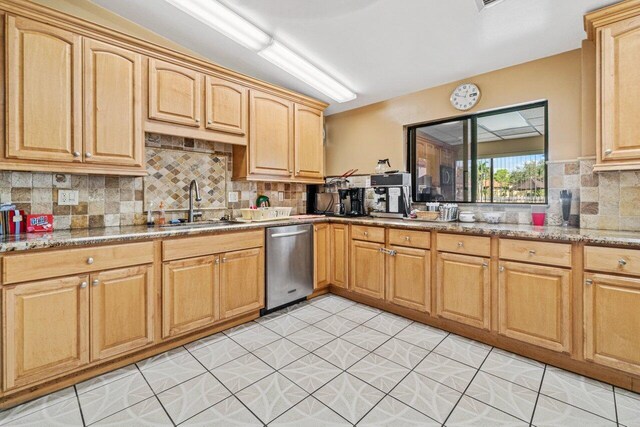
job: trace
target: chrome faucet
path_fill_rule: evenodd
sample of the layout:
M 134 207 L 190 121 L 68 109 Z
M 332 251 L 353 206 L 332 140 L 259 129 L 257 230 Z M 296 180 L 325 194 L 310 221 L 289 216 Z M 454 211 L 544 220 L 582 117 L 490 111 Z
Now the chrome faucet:
M 198 203 L 202 200 L 199 189 L 199 185 L 195 179 L 190 182 L 189 191 L 189 204 L 188 221 L 189 223 L 193 222 L 194 218 L 193 197 L 193 190 L 195 187 L 195 199 Z

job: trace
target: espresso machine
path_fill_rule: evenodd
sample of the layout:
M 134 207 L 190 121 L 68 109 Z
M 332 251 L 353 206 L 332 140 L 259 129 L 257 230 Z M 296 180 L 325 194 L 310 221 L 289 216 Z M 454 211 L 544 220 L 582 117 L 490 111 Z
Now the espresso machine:
M 411 210 L 411 174 L 400 172 L 402 173 L 380 174 L 375 174 L 371 175 L 371 186 L 374 190 L 374 208 L 369 214 L 374 217 L 395 218 L 408 217 Z
M 365 188 L 359 187 L 352 187 L 354 188 L 342 189 L 338 189 L 338 201 L 339 199 L 338 207 L 336 211 L 336 215 L 341 216 L 356 217 L 365 216 Z

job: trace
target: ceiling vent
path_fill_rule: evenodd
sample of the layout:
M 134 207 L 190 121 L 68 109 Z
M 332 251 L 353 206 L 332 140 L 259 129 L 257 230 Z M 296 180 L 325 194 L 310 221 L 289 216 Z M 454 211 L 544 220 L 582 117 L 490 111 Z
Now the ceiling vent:
M 505 0 L 475 0 L 476 3 L 479 11 L 481 11 L 485 9 L 496 5 Z

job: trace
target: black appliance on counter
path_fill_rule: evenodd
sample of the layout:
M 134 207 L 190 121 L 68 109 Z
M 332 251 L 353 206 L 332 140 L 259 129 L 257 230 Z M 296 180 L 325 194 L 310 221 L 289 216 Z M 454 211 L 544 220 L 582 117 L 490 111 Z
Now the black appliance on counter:
M 339 208 L 337 209 L 336 216 L 358 217 L 362 216 L 366 216 L 365 209 L 365 188 L 361 187 L 353 187 L 355 188 L 343 189 L 338 189 Z
M 373 187 L 375 196 L 374 209 L 370 212 L 371 216 L 389 218 L 399 218 L 408 217 L 411 210 L 411 175 L 408 173 L 392 173 L 390 174 L 375 174 L 371 175 L 371 187 Z

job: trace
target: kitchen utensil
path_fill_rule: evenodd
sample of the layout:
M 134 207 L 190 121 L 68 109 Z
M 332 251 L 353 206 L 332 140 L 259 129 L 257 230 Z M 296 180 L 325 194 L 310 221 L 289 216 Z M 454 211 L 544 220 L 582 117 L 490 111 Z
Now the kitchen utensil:
M 268 207 L 270 206 L 270 202 L 268 197 L 264 195 L 259 195 L 257 198 L 256 203 L 257 207 Z

